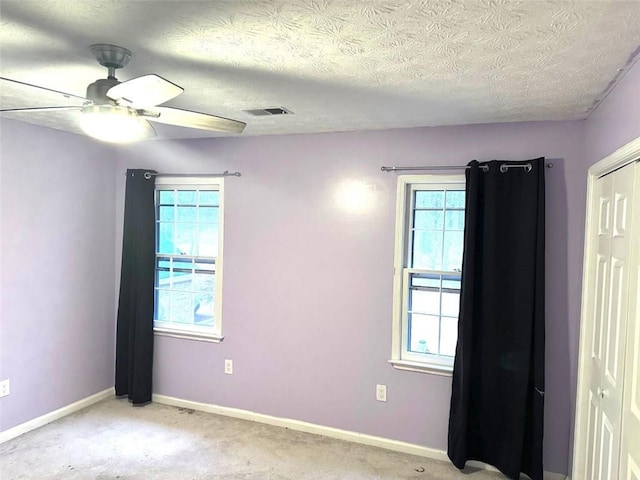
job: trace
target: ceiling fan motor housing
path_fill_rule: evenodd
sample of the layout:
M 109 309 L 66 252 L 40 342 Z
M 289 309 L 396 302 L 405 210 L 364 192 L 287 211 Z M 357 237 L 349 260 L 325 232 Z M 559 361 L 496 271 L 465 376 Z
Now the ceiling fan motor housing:
M 114 78 L 109 78 L 105 79 L 98 79 L 87 87 L 86 97 L 96 104 L 101 105 L 105 104 L 114 105 L 117 103 L 108 97 L 107 98 L 107 93 L 112 87 L 121 83 L 120 81 Z

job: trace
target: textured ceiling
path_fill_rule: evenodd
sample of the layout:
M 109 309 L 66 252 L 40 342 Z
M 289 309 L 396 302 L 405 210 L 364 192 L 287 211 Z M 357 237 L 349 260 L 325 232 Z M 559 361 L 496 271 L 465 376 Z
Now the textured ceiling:
M 106 76 L 106 70 L 97 64 L 88 47 L 95 43 L 112 43 L 133 50 L 133 60 L 116 75 L 123 81 L 152 71 L 186 88 L 184 93 L 166 105 L 200 111 L 243 121 L 248 125 L 243 135 L 300 133 L 497 122 L 583 119 L 631 61 L 640 44 L 640 1 L 458 0 L 443 1 L 397 0 L 181 1 L 0 0 L 0 75 L 82 96 L 88 84 Z M 62 99 L 4 87 L 1 92 L 2 107 L 60 105 Z M 5 116 L 78 133 L 74 114 L 35 113 Z M 177 138 L 213 136 L 208 132 L 156 124 L 160 137 Z M 287 116 L 253 117 L 242 110 L 283 106 L 295 113 Z

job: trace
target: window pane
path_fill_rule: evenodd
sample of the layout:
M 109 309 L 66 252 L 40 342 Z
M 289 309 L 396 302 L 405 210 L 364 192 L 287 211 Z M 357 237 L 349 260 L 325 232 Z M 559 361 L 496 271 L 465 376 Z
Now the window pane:
M 194 306 L 194 323 L 201 325 L 205 325 L 212 326 L 214 322 L 214 299 L 213 295 L 205 295 L 201 294 L 196 296 L 196 302 Z
M 157 267 L 163 269 L 169 269 L 171 266 L 171 259 L 168 257 L 157 257 Z
M 444 238 L 444 253 L 443 270 L 448 271 L 460 271 L 462 267 L 463 239 L 463 232 L 459 231 L 445 231 Z
M 454 208 L 465 209 L 465 191 L 446 191 L 446 208 Z
M 415 191 L 415 203 L 414 208 L 433 208 L 442 209 L 444 205 L 444 191 Z
M 444 211 L 440 210 L 416 210 L 414 216 L 414 229 L 438 229 L 442 230 L 444 223 Z
M 156 273 L 155 286 L 160 287 L 169 288 L 170 284 L 170 268 L 171 264 L 170 259 L 167 259 L 160 257 L 157 262 L 156 269 Z
M 445 228 L 448 230 L 464 230 L 464 211 L 459 211 L 447 211 L 446 214 Z
M 188 272 L 174 270 L 172 277 L 172 283 L 171 287 L 172 291 L 191 292 L 193 291 L 193 274 Z
M 209 260 L 199 259 L 195 265 L 195 269 L 198 270 L 211 271 L 215 271 L 215 260 Z
M 174 241 L 174 225 L 170 223 L 159 223 L 158 225 L 157 252 L 163 254 L 173 254 L 178 253 L 175 248 Z
M 176 192 L 177 194 L 177 204 L 184 205 L 196 205 L 196 190 L 180 190 Z
M 199 205 L 203 205 L 218 206 L 219 204 L 219 191 L 204 190 L 200 190 L 199 193 Z
M 176 224 L 175 227 L 176 232 L 175 239 L 175 245 L 181 255 L 195 255 L 194 249 L 195 243 L 195 223 L 185 223 L 183 224 Z
M 415 314 L 409 314 L 409 342 L 408 349 L 412 352 L 438 354 L 439 325 L 439 316 Z
M 446 289 L 460 290 L 461 286 L 461 276 L 459 275 L 444 275 L 443 278 L 443 288 Z
M 170 310 L 171 314 L 171 323 L 193 324 L 193 309 L 192 294 L 188 292 L 180 292 L 172 291 L 171 294 Z
M 186 207 L 178 206 L 176 209 L 176 222 L 196 222 L 196 207 Z
M 160 321 L 166 322 L 170 322 L 170 291 L 163 289 L 156 289 L 156 319 Z
M 415 231 L 413 236 L 412 263 L 411 268 L 430 270 L 442 270 L 442 232 L 435 230 L 427 230 L 425 231 Z
M 171 290 L 192 291 L 192 261 L 189 259 L 174 259 L 172 264 L 171 279 Z
M 411 286 L 418 286 L 440 288 L 440 275 L 436 274 L 412 273 L 410 277 Z
M 186 270 L 189 274 L 193 268 L 193 260 L 190 258 L 174 258 L 173 261 L 172 265 L 173 269 L 178 270 Z
M 440 355 L 454 357 L 456 348 L 458 329 L 458 321 L 457 317 L 448 317 L 442 316 L 440 347 Z
M 169 205 L 173 205 L 175 202 L 175 195 L 173 190 L 160 190 L 159 193 L 159 203 L 164 205 L 168 204 Z
M 411 289 L 409 293 L 409 309 L 411 312 L 438 315 L 440 314 L 440 291 L 433 291 L 415 290 Z
M 442 292 L 442 315 L 454 317 L 458 318 L 459 312 L 459 305 L 460 297 L 459 293 L 452 293 Z
M 158 209 L 158 220 L 165 222 L 173 222 L 174 220 L 174 207 L 172 206 L 159 206 Z
M 198 250 L 200 256 L 205 256 L 218 257 L 218 224 L 199 224 Z
M 203 223 L 212 223 L 219 224 L 219 211 L 218 207 L 199 207 L 198 212 L 198 222 Z
M 193 288 L 194 292 L 199 293 L 208 294 L 212 295 L 215 290 L 215 275 L 208 273 L 195 273 L 193 279 L 194 277 Z

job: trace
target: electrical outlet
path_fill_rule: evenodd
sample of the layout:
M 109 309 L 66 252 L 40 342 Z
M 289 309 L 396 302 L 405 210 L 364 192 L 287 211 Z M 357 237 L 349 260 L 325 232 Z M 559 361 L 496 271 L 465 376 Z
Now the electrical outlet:
M 224 366 L 224 373 L 229 375 L 233 374 L 233 361 L 229 359 L 225 359 Z
M 386 385 L 382 385 L 378 384 L 377 386 L 376 384 L 376 399 L 377 401 L 386 402 L 387 400 L 387 389 Z
M 6 396 L 10 394 L 10 382 L 9 378 L 4 380 L 0 381 L 0 397 L 2 397 Z

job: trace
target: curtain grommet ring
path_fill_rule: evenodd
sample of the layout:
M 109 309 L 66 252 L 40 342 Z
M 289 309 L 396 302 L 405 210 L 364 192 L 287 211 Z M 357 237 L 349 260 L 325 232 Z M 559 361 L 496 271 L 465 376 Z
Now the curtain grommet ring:
M 148 180 L 152 178 L 152 176 L 150 172 L 145 172 L 144 174 L 144 178 Z
M 526 164 L 525 167 L 525 172 L 530 173 L 532 169 L 532 165 L 530 164 Z
M 505 164 L 501 164 L 499 169 L 501 173 L 506 173 L 508 170 L 508 166 Z

